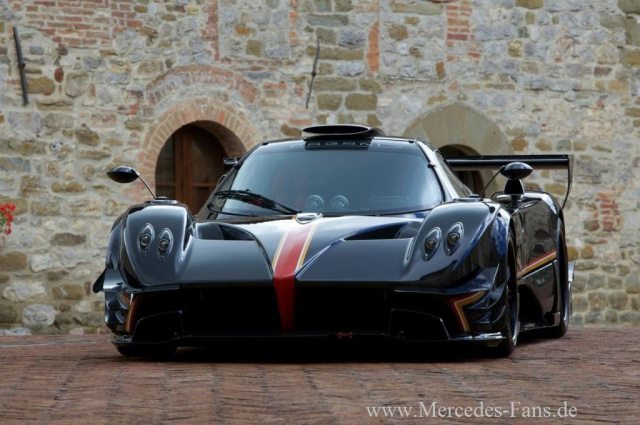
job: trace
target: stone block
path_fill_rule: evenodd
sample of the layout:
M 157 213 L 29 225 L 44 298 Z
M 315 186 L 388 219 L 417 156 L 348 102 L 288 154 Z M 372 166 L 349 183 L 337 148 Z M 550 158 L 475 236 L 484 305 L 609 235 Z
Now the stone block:
M 285 124 L 282 124 L 280 128 L 281 133 L 286 136 L 291 137 L 300 137 L 302 134 L 302 130 L 298 128 L 294 128 L 289 126 Z
M 36 103 L 38 109 L 42 111 L 57 111 L 61 110 L 66 111 L 71 111 L 73 106 L 73 102 L 68 99 L 44 98 L 46 99 L 37 100 Z
M 31 202 L 31 213 L 36 216 L 61 216 L 61 206 L 59 201 L 53 201 L 35 200 Z
M 111 155 L 111 149 L 108 147 L 103 147 L 102 149 L 86 150 L 79 150 L 77 153 L 77 158 L 80 159 L 99 160 L 109 158 Z
M 322 46 L 328 44 L 336 44 L 336 34 L 334 30 L 326 28 L 318 27 L 320 28 L 316 28 L 316 35 Z
M 628 14 L 640 14 L 640 0 L 618 0 L 618 7 L 624 12 Z
M 334 0 L 335 6 L 335 10 L 338 12 L 348 12 L 352 10 L 353 10 L 353 5 L 352 0 Z M 358 0 L 356 0 L 357 3 Z
M 388 33 L 390 38 L 394 40 L 399 41 L 405 40 L 408 36 L 408 31 L 406 26 L 404 25 L 400 25 L 392 24 L 388 26 Z
M 95 132 L 85 127 L 75 131 L 76 140 L 81 144 L 92 146 L 98 146 L 99 142 L 99 135 Z
M 352 114 L 339 114 L 338 119 L 338 123 L 341 124 L 353 124 L 354 122 L 354 118 Z
M 620 61 L 621 65 L 634 66 L 640 66 L 640 50 L 624 47 L 621 54 Z
M 56 312 L 55 308 L 49 305 L 37 304 L 33 305 L 30 305 L 25 308 L 22 313 L 22 321 L 25 326 L 32 329 L 41 329 L 50 326 L 55 322 Z
M 508 52 L 509 56 L 514 57 L 522 57 L 523 51 L 523 45 L 521 40 L 512 40 L 508 42 Z
M 0 172 L 13 173 L 26 172 L 30 172 L 31 170 L 30 162 L 28 160 L 18 157 L 0 157 Z
M 60 233 L 54 234 L 51 238 L 51 244 L 57 246 L 74 246 L 79 245 L 85 243 L 86 239 L 86 235 L 79 235 L 71 233 L 63 232 L 65 233 Z
M 626 18 L 622 15 L 610 15 L 604 14 L 600 16 L 600 25 L 608 29 L 615 30 L 626 30 Z
M 74 217 L 98 217 L 102 215 L 102 206 L 101 202 L 97 200 L 85 199 L 78 199 L 72 201 L 69 205 L 70 211 L 70 215 Z
M 55 92 L 56 85 L 54 81 L 47 77 L 42 76 L 37 78 L 27 79 L 27 89 L 28 93 L 33 94 L 37 94 L 50 95 Z
M 366 91 L 376 93 L 381 93 L 382 91 L 382 85 L 378 82 L 374 80 L 370 79 L 363 79 L 359 81 L 359 86 L 361 91 Z
M 591 292 L 588 294 L 590 309 L 591 307 L 592 312 L 596 312 L 601 311 L 605 307 L 607 303 L 606 298 L 604 294 L 600 292 Z
M 629 301 L 629 297 L 627 293 L 622 291 L 614 291 L 616 292 L 609 293 L 607 297 L 608 305 L 612 308 L 616 310 L 624 310 L 628 308 Z
M 358 85 L 357 81 L 353 79 L 336 77 L 322 77 L 316 79 L 314 85 L 314 89 L 319 92 L 324 91 L 353 91 L 357 89 Z
M 368 114 L 367 117 L 367 123 L 369 126 L 376 127 L 380 127 L 382 126 L 382 122 L 378 119 L 377 115 L 373 114 Z
M 8 252 L 0 255 L 0 271 L 7 272 L 24 270 L 27 266 L 27 255 L 22 252 Z
M 20 191 L 23 196 L 28 197 L 34 193 L 39 193 L 45 190 L 41 180 L 40 176 L 22 176 L 20 183 Z
M 54 182 L 51 186 L 52 191 L 58 193 L 77 193 L 84 192 L 86 188 L 83 184 L 79 182 L 74 180 L 75 181 L 68 181 L 60 183 L 61 182 Z
M 252 56 L 259 56 L 257 57 L 263 56 L 263 44 L 261 41 L 257 40 L 248 40 L 246 44 L 245 51 L 246 54 Z
M 73 128 L 74 124 L 74 117 L 68 113 L 50 112 L 45 115 L 42 121 L 43 129 L 47 134 L 52 134 L 57 132 L 63 129 L 69 129 Z
M 36 301 L 44 297 L 46 293 L 44 286 L 42 282 L 18 282 L 5 288 L 3 292 L 3 298 L 12 302 L 19 303 L 29 301 Z
M 333 15 L 308 15 L 307 19 L 310 25 L 314 26 L 329 27 L 343 27 L 349 25 L 349 19 L 347 15 L 339 14 Z
M 342 96 L 335 94 L 319 94 L 317 100 L 318 108 L 321 110 L 330 110 L 334 111 L 338 109 L 342 103 Z
M 626 277 L 624 281 L 625 287 L 626 292 L 630 294 L 640 294 L 640 275 L 637 273 L 631 273 Z
M 89 75 L 84 72 L 71 72 L 67 75 L 65 89 L 65 93 L 70 97 L 77 97 L 82 95 L 87 92 L 89 85 Z
M 619 318 L 621 323 L 628 324 L 633 326 L 637 326 L 640 321 L 640 312 L 632 311 L 628 311 L 626 312 L 620 313 Z
M 368 94 L 352 93 L 347 96 L 345 103 L 347 108 L 351 110 L 363 111 L 370 110 L 375 110 L 377 107 L 377 95 L 373 94 Z
M 11 324 L 19 322 L 19 316 L 18 307 L 9 303 L 5 302 L 0 302 L 0 323 L 9 323 Z
M 56 298 L 60 299 L 73 300 L 80 300 L 84 299 L 87 295 L 84 285 L 72 284 L 65 284 L 55 287 L 53 290 L 53 294 Z
M 521 7 L 529 9 L 538 9 L 543 7 L 544 5 L 544 0 L 516 0 L 516 2 L 515 3 L 517 7 Z
M 366 34 L 361 31 L 357 31 L 350 29 L 346 29 L 341 31 L 340 36 L 340 40 L 339 44 L 344 47 L 353 48 L 364 47 L 366 40 Z
M 364 57 L 364 51 L 360 49 L 355 50 L 351 49 L 336 47 L 321 47 L 319 58 L 321 59 L 334 60 L 362 60 Z M 316 52 L 315 46 L 308 46 L 304 52 L 309 56 L 315 56 Z
M 393 12 L 400 13 L 416 14 L 425 15 L 439 15 L 443 13 L 443 9 L 442 4 L 425 1 L 416 2 L 402 1 L 396 1 L 390 3 L 390 7 Z

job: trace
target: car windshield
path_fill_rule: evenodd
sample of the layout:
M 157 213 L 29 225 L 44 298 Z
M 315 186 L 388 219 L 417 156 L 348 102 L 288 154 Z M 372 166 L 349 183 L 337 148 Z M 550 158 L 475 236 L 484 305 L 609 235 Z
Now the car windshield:
M 265 198 L 297 211 L 321 213 L 325 215 L 363 215 L 398 214 L 431 209 L 442 201 L 442 192 L 434 172 L 428 166 L 427 158 L 416 144 L 396 142 L 374 142 L 363 147 L 344 147 L 321 144 L 314 146 L 297 142 L 278 142 L 259 147 L 237 167 L 231 171 L 228 177 L 209 200 L 208 207 L 210 211 L 232 215 L 261 216 L 283 214 L 282 208 L 274 208 L 270 202 L 262 202 Z M 250 194 L 259 194 L 262 200 Z

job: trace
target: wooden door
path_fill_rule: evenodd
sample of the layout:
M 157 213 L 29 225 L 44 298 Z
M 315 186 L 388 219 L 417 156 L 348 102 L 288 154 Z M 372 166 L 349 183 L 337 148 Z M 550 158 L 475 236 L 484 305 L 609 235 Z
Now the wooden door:
M 216 185 L 217 181 L 224 172 L 223 159 L 225 153 L 215 137 L 210 133 L 196 126 L 188 125 L 175 132 L 166 142 L 160 153 L 156 167 L 156 188 L 158 196 L 166 196 L 170 199 L 176 199 L 188 205 L 193 213 L 197 212 L 202 206 Z

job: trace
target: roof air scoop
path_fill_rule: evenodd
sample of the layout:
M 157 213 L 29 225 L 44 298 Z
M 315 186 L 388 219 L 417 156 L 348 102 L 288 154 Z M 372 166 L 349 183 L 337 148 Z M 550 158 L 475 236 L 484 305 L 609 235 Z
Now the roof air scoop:
M 377 128 L 360 125 L 346 124 L 342 125 L 320 125 L 308 127 L 303 129 L 303 132 L 310 134 L 312 136 L 304 138 L 306 139 L 321 137 L 323 138 L 328 137 L 342 137 L 369 138 L 377 136 L 382 136 L 384 135 L 383 131 Z

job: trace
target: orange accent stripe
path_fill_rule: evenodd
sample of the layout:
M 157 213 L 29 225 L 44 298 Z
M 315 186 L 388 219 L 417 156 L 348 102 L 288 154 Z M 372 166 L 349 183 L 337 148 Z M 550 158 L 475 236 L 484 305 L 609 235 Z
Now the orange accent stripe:
M 548 263 L 556 258 L 557 254 L 556 250 L 553 250 L 531 261 L 524 266 L 517 275 L 518 278 L 533 270 L 542 266 Z
M 129 303 L 129 309 L 127 313 L 125 325 L 125 331 L 129 333 L 133 333 L 133 324 L 135 311 L 137 304 L 137 299 L 132 293 L 131 296 Z
M 301 224 L 296 221 L 282 237 L 273 260 L 274 286 L 276 293 L 282 328 L 285 333 L 293 330 L 295 311 L 295 274 L 304 264 L 305 258 L 319 219 L 317 219 L 313 222 L 308 224 Z
M 485 291 L 481 291 L 470 294 L 466 294 L 460 297 L 451 300 L 451 304 L 456 315 L 456 317 L 461 328 L 464 332 L 468 332 L 470 329 L 465 315 L 463 309 L 463 307 L 476 301 L 482 297 L 485 293 Z

